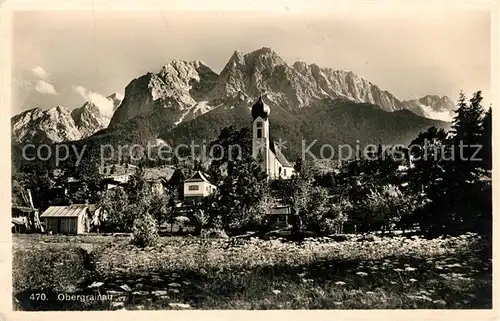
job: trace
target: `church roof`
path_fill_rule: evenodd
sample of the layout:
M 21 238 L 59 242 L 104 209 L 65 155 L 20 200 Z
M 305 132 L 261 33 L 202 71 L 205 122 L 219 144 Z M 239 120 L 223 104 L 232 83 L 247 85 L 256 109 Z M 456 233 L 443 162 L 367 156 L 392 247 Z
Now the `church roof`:
M 260 117 L 264 119 L 268 118 L 270 111 L 270 109 L 268 105 L 263 102 L 262 97 L 261 95 L 258 100 L 253 106 L 251 112 L 253 119 L 254 120 Z
M 293 167 L 293 164 L 288 161 L 277 145 L 277 142 L 273 141 L 270 145 L 270 149 L 274 154 L 275 155 L 277 160 L 281 163 L 282 166 L 287 167 Z

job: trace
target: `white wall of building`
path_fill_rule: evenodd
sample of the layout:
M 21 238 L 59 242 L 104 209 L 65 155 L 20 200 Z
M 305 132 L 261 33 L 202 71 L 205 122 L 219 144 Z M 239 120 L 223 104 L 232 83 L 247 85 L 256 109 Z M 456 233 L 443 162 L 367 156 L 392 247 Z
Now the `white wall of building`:
M 215 192 L 216 188 L 215 186 L 207 182 L 203 181 L 198 181 L 200 182 L 185 182 L 183 187 L 183 191 L 184 197 L 192 197 L 196 196 L 201 197 L 205 197 Z

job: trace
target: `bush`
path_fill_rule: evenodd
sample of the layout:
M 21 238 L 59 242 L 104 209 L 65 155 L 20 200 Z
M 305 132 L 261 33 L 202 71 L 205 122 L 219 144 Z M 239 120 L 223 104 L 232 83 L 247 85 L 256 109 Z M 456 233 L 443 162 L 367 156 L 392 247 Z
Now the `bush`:
M 351 210 L 352 206 L 349 201 L 339 201 L 341 202 L 331 204 L 323 220 L 319 224 L 319 231 L 323 233 L 332 234 L 336 234 L 343 233 L 343 224 L 347 221 L 348 213 Z
M 386 185 L 370 191 L 366 198 L 353 210 L 352 218 L 355 224 L 359 224 L 362 232 L 381 230 L 383 231 L 391 229 L 394 225 L 400 222 L 401 217 L 413 214 L 415 203 L 414 198 L 409 195 L 404 195 L 397 186 L 391 185 Z
M 30 249 L 17 250 L 13 254 L 13 288 L 15 293 L 27 291 L 32 292 L 36 291 L 45 292 L 73 292 L 79 284 L 85 280 L 90 275 L 91 271 L 87 268 L 90 264 L 90 255 L 83 249 L 76 246 L 70 245 L 63 248 L 55 246 L 49 248 L 40 246 Z
M 339 225 L 336 221 L 336 220 L 328 218 L 325 218 L 324 220 L 319 223 L 319 231 L 323 233 L 330 234 L 335 234 L 339 233 L 340 227 L 339 229 Z
M 220 229 L 203 229 L 201 232 L 201 237 L 206 238 L 216 238 L 227 239 L 228 237 L 228 236 L 224 230 Z
M 140 247 L 147 247 L 156 245 L 159 239 L 158 230 L 158 226 L 156 221 L 153 216 L 149 214 L 144 214 L 141 218 L 135 219 L 133 225 L 133 234 L 132 243 Z

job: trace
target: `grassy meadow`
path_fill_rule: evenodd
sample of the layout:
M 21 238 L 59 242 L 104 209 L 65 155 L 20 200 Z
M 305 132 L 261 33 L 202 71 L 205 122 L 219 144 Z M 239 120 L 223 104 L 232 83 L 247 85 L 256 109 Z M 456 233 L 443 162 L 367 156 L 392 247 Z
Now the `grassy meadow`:
M 221 309 L 450 309 L 491 308 L 492 264 L 487 242 L 474 234 L 465 234 L 457 237 L 444 237 L 428 240 L 416 236 L 410 237 L 396 236 L 390 237 L 350 235 L 341 238 L 335 237 L 310 238 L 301 243 L 288 242 L 282 239 L 264 240 L 254 238 L 246 239 L 206 239 L 194 237 L 163 237 L 156 247 L 141 249 L 131 245 L 129 236 L 99 236 L 13 235 L 13 267 L 14 305 L 17 310 L 92 310 Z M 101 300 L 58 300 L 60 294 L 107 295 Z M 35 295 L 44 293 L 44 301 Z

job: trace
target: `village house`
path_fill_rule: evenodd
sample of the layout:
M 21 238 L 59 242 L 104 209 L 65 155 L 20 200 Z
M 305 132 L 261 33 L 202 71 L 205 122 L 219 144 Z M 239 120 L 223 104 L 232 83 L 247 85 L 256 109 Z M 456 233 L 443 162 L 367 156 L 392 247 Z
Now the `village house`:
M 12 211 L 11 213 L 12 231 L 14 233 L 43 232 L 43 227 L 40 221 L 39 216 L 39 210 L 34 207 L 33 201 L 30 189 L 25 190 L 22 188 L 18 188 L 17 192 L 21 195 L 20 199 L 13 198 Z
M 119 186 L 124 187 L 128 182 L 130 178 L 131 174 L 125 174 L 123 175 L 110 175 L 102 178 L 101 183 L 102 189 L 105 191 Z
M 197 171 L 196 173 L 186 180 L 184 181 L 183 186 L 183 192 L 184 200 L 198 200 L 204 197 L 208 196 L 216 191 L 216 185 L 211 181 L 209 176 L 201 171 Z
M 291 208 L 288 206 L 279 204 L 271 208 L 270 212 L 265 214 L 267 214 L 265 218 L 266 224 L 272 225 L 276 227 L 284 227 L 290 224 L 291 223 L 289 218 L 291 215 Z
M 90 210 L 90 205 L 86 204 L 73 204 L 66 206 L 50 206 L 40 217 L 44 222 L 45 228 L 47 232 L 57 234 L 57 233 L 70 234 L 81 234 L 89 232 L 91 215 Z
M 32 207 L 24 206 L 12 205 L 12 219 L 11 217 L 12 224 L 12 233 L 25 233 L 30 231 L 31 224 L 30 223 L 30 218 L 37 217 L 38 211 Z

